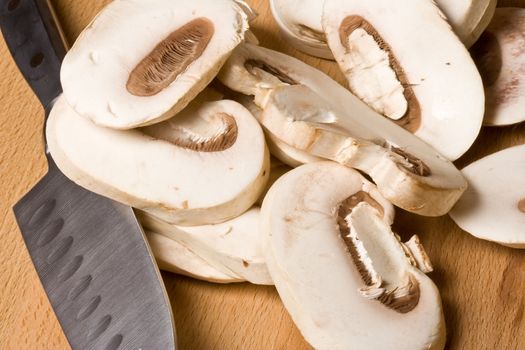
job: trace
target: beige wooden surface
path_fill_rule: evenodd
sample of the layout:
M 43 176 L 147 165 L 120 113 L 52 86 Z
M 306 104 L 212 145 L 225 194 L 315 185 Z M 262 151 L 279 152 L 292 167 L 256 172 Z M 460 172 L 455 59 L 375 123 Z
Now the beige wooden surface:
M 0 39 L 0 109 L 0 260 L 0 349 L 67 349 L 68 345 L 46 298 L 15 223 L 10 207 L 44 175 L 46 168 L 41 138 L 42 132 L 43 112 L 37 100 L 26 85 L 10 57 L 4 42 Z M 525 253 L 475 239 L 457 228 L 448 217 L 428 219 L 399 212 L 395 228 L 405 238 L 416 233 L 421 236 L 436 270 L 431 276 L 439 287 L 443 300 L 448 332 L 448 348 L 456 349 L 525 349 Z M 248 284 L 221 286 L 200 282 L 166 273 L 164 278 L 174 310 L 180 349 L 309 349 L 285 311 L 274 288 L 253 286 Z M 266 0 L 248 0 L 261 16 L 252 26 L 264 45 L 305 59 L 308 63 L 319 66 L 341 81 L 335 64 L 301 55 L 280 40 Z M 457 163 L 462 167 L 476 159 L 512 145 L 525 143 L 525 123 L 517 126 L 495 129 L 485 129 L 472 150 Z M 53 0 L 62 24 L 71 43 L 107 0 Z

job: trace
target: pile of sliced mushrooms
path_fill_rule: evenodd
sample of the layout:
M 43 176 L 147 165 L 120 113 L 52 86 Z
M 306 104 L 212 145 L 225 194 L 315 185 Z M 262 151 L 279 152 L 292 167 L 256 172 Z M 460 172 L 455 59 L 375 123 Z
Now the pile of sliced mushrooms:
M 63 92 L 52 109 L 46 132 L 50 151 L 58 167 L 74 182 L 94 192 L 134 207 L 161 269 L 216 283 L 248 282 L 275 286 L 286 308 L 306 340 L 316 349 L 443 349 L 446 340 L 444 320 L 439 291 L 427 274 L 433 267 L 417 235 L 405 243 L 392 229 L 396 207 L 426 217 L 449 214 L 460 227 L 479 238 L 525 249 L 525 145 L 501 151 L 460 170 L 452 163 L 470 149 L 483 125 L 507 125 L 525 121 L 525 9 L 496 7 L 496 0 L 404 0 L 402 6 L 390 0 L 270 0 L 272 11 L 284 39 L 304 53 L 335 60 L 349 83 L 347 89 L 322 72 L 293 57 L 260 46 L 249 27 L 256 14 L 242 0 L 115 0 L 105 7 L 80 36 L 64 60 L 61 73 Z

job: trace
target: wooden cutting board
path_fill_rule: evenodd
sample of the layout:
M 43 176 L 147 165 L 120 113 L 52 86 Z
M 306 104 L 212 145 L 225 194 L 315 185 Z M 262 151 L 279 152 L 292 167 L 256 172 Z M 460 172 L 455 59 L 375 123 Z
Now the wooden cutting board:
M 34 185 L 46 172 L 42 141 L 43 111 L 16 68 L 2 39 L 0 43 L 0 105 L 2 109 L 0 137 L 0 349 L 65 349 L 69 347 L 51 308 L 32 265 L 11 211 L 12 205 Z M 453 349 L 525 349 L 525 251 L 518 251 L 476 239 L 461 230 L 447 217 L 431 219 L 419 217 L 399 211 L 395 226 L 398 233 L 405 239 L 414 234 L 419 234 L 435 267 L 431 276 L 441 290 L 448 332 L 448 348 Z M 214 285 L 166 273 L 163 276 L 173 306 L 180 348 L 184 350 L 233 349 L 309 349 L 283 307 L 274 288 L 243 284 L 227 286 Z M 253 29 L 263 45 L 296 56 L 310 64 L 319 67 L 343 84 L 342 76 L 334 63 L 312 58 L 297 52 L 281 40 L 269 10 L 268 0 L 247 0 L 260 15 L 253 25 Z M 484 129 L 475 145 L 456 165 L 462 167 L 479 158 L 510 146 L 525 143 L 525 123 L 512 127 Z M 54 0 L 54 4 L 68 38 L 71 43 L 108 0 Z M 525 5 L 523 1 L 500 1 L 500 6 L 503 2 Z

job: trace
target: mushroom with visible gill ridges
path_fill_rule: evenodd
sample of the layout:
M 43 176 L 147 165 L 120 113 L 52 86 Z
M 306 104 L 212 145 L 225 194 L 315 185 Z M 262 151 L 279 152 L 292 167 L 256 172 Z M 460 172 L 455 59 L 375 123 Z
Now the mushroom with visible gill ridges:
M 485 87 L 486 104 L 484 124 L 491 126 L 509 125 L 525 121 L 525 8 L 498 8 L 492 21 L 487 29 L 472 48 L 471 52 L 482 76 Z
M 150 213 L 168 222 L 187 225 L 198 225 L 222 222 L 236 217 L 250 208 L 257 201 L 269 178 L 269 155 L 261 128 L 251 113 L 238 103 L 226 100 L 202 103 L 197 99 L 176 117 L 162 123 L 136 130 L 114 130 L 97 126 L 79 115 L 60 97 L 51 112 L 46 131 L 50 152 L 61 171 L 73 181 L 89 190 Z
M 496 153 L 475 162 L 464 168 L 463 172 L 470 184 L 469 188 L 450 213 L 451 218 L 464 230 L 481 239 L 492 241 L 509 247 L 525 249 L 525 145 L 520 145 Z
M 384 0 L 326 0 L 322 21 L 328 43 L 341 69 L 347 78 L 350 90 L 373 109 L 423 139 L 451 160 L 456 160 L 468 150 L 478 136 L 482 123 L 484 111 L 484 93 L 481 77 L 467 49 L 457 38 L 433 1 L 429 0 L 406 0 L 401 3 Z
M 209 84 L 231 52 L 244 38 L 248 25 L 247 5 L 238 0 L 185 0 L 181 1 L 161 0 L 115 0 L 105 7 L 79 37 L 64 59 L 61 71 L 61 80 L 65 97 L 75 111 L 99 125 L 117 129 L 128 129 L 148 125 L 168 119 L 180 111 L 201 91 Z
M 279 179 L 266 197 L 261 212 L 261 227 L 266 239 L 266 262 L 282 301 L 306 340 L 317 349 L 443 349 L 445 341 L 445 329 L 440 297 L 436 285 L 422 272 L 431 270 L 428 259 L 417 239 L 409 245 L 418 251 L 417 255 L 395 235 L 381 215 L 381 207 L 377 205 L 378 192 L 372 189 L 371 196 L 361 194 L 372 186 L 356 171 L 332 162 L 319 162 L 298 167 Z
M 171 239 L 163 235 L 146 230 L 145 234 L 152 252 L 160 269 L 162 270 L 184 275 L 189 277 L 214 283 L 229 283 L 242 282 L 245 280 L 231 273 L 227 273 L 217 270 L 210 264 L 182 244 Z

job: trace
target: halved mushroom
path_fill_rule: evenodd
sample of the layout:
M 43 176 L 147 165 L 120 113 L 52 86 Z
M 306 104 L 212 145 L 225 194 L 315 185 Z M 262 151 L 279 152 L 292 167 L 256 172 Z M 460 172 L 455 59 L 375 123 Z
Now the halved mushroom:
M 509 247 L 525 249 L 525 145 L 520 145 L 501 151 L 475 162 L 463 169 L 463 173 L 469 181 L 470 187 L 450 213 L 451 218 L 464 230 L 479 238 L 496 242 Z
M 168 119 L 180 111 L 201 91 L 209 84 L 231 52 L 244 38 L 244 34 L 248 28 L 248 16 L 245 12 L 247 5 L 239 0 L 185 0 L 181 1 L 161 0 L 140 1 L 136 0 L 115 0 L 105 7 L 88 27 L 83 32 L 66 56 L 62 65 L 61 80 L 66 99 L 76 112 L 99 125 L 117 129 L 127 129 L 148 125 Z
M 306 340 L 316 349 L 442 349 L 445 342 L 445 329 L 439 293 L 433 282 L 419 269 L 412 250 L 402 243 L 382 217 L 378 200 L 384 201 L 376 190 L 358 172 L 335 163 L 321 162 L 296 168 L 281 178 L 271 189 L 263 204 L 261 215 L 261 227 L 266 238 L 265 254 L 268 267 L 282 301 Z M 428 259 L 421 246 L 413 243 L 419 257 L 423 257 L 425 270 L 429 268 Z
M 483 85 L 478 71 L 469 53 L 453 32 L 434 2 L 430 0 L 408 0 L 401 5 L 390 0 L 326 0 L 322 21 L 328 43 L 340 67 L 348 80 L 350 90 L 373 109 L 423 139 L 451 160 L 457 159 L 468 150 L 479 134 L 484 112 L 484 98 Z
M 467 48 L 472 46 L 478 39 L 489 24 L 495 12 L 498 0 L 436 0 L 436 3 L 446 16 L 449 22 L 457 35 Z
M 493 126 L 508 125 L 525 121 L 525 9 L 519 8 L 498 8 L 492 21 L 487 29 L 482 35 L 480 39 L 472 48 L 471 52 L 482 76 L 485 85 L 486 105 L 484 124 Z
M 140 221 L 145 228 L 154 232 L 159 233 L 183 245 L 205 260 L 216 269 L 226 274 L 236 276 L 255 284 L 271 285 L 273 282 L 267 270 L 262 247 L 262 238 L 259 232 L 259 208 L 254 207 L 238 217 L 220 224 L 186 227 L 182 227 L 169 224 L 153 216 L 143 212 L 137 212 Z
M 262 125 L 281 140 L 296 149 L 358 169 L 368 174 L 377 185 L 380 192 L 392 203 L 408 211 L 427 216 L 439 216 L 447 213 L 466 189 L 467 184 L 460 171 L 451 163 L 422 141 L 381 117 L 377 120 L 357 118 L 350 115 L 344 110 L 330 104 L 306 86 L 295 85 L 278 87 L 270 91 L 261 102 L 264 109 L 259 119 Z
M 145 231 L 145 233 L 151 250 L 160 269 L 182 275 L 197 279 L 215 283 L 226 283 L 243 282 L 244 280 L 240 277 L 230 273 L 228 274 L 216 269 L 185 246 L 160 234 Z
M 250 208 L 257 200 L 269 178 L 269 153 L 266 147 L 263 133 L 258 123 L 248 110 L 238 103 L 226 100 L 206 103 L 195 102 L 173 119 L 139 130 L 120 131 L 99 127 L 78 115 L 61 96 L 54 106 L 47 124 L 47 139 L 52 156 L 63 173 L 76 183 L 92 191 L 148 212 L 172 223 L 190 225 L 208 224 L 226 221 L 239 215 Z

